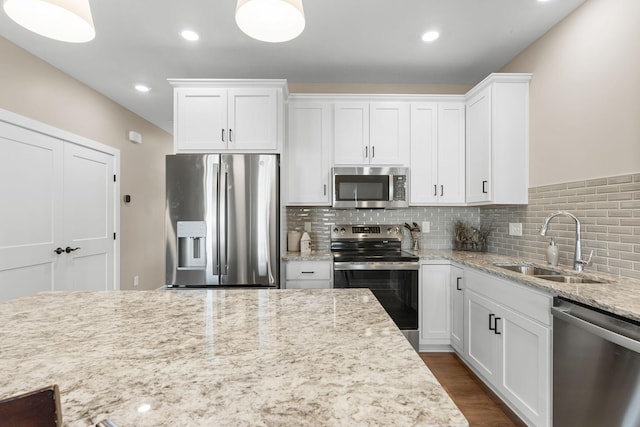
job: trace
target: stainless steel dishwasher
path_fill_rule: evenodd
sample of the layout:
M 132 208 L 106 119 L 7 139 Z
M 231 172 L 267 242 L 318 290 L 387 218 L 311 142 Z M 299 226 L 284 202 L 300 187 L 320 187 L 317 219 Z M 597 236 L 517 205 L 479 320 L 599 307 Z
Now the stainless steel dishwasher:
M 553 427 L 577 426 L 586 427 L 640 427 L 640 323 L 570 301 L 560 298 L 555 298 L 552 310 L 553 320 Z

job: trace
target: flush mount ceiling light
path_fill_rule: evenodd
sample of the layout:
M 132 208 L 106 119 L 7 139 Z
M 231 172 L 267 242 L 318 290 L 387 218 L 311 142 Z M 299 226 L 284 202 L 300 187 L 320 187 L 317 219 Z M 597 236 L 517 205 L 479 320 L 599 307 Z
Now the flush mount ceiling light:
M 3 7 L 8 16 L 18 24 L 31 31 L 46 37 L 60 41 L 76 43 L 88 42 L 95 37 L 95 30 L 90 9 L 89 0 L 3 0 Z
M 305 21 L 302 0 L 238 0 L 236 10 L 236 22 L 239 28 L 247 35 L 257 40 L 274 43 L 292 40 L 302 33 L 305 27 Z
M 185 30 L 181 32 L 181 36 L 186 40 L 189 41 L 197 41 L 199 40 L 199 36 L 195 31 L 189 30 Z
M 422 40 L 425 42 L 430 42 L 434 41 L 438 39 L 440 35 L 439 32 L 435 31 L 428 31 L 422 35 Z
M 150 91 L 151 89 L 150 87 L 144 84 L 135 84 L 134 88 L 138 91 L 144 93 L 146 93 Z

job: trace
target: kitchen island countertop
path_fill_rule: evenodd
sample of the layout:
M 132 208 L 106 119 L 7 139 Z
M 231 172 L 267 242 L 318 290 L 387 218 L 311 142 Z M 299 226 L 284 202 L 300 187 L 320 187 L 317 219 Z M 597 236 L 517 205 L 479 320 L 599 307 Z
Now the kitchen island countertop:
M 60 387 L 64 426 L 89 426 L 107 417 L 120 426 L 286 426 L 381 425 L 468 426 L 467 421 L 368 289 L 346 290 L 200 290 L 43 293 L 0 303 L 0 399 L 55 383 Z

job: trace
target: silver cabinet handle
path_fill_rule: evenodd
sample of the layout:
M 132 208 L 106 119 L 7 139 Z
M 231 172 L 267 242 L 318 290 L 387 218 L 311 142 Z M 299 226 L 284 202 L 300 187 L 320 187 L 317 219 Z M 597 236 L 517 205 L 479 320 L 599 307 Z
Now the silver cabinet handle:
M 232 129 L 229 129 L 229 142 L 233 142 L 232 137 Z
M 225 142 L 225 130 L 223 129 L 221 129 L 221 141 L 224 142 Z

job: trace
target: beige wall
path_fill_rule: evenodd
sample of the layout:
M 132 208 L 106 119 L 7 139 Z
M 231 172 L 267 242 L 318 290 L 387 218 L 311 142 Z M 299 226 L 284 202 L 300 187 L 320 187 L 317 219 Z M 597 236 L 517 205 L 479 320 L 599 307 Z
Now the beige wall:
M 120 187 L 122 195 L 130 194 L 133 202 L 127 205 L 121 202 L 121 289 L 133 289 L 133 275 L 139 275 L 140 285 L 135 289 L 154 289 L 164 284 L 164 231 L 163 224 L 164 202 L 164 155 L 172 151 L 172 136 L 69 76 L 6 40 L 0 36 L 0 108 L 13 112 L 119 149 L 121 154 L 121 166 Z M 128 130 L 135 130 L 143 135 L 143 145 L 133 144 L 127 140 Z
M 640 172 L 640 0 L 588 0 L 581 7 L 524 51 L 500 71 L 505 72 L 532 72 L 531 94 L 530 187 Z

